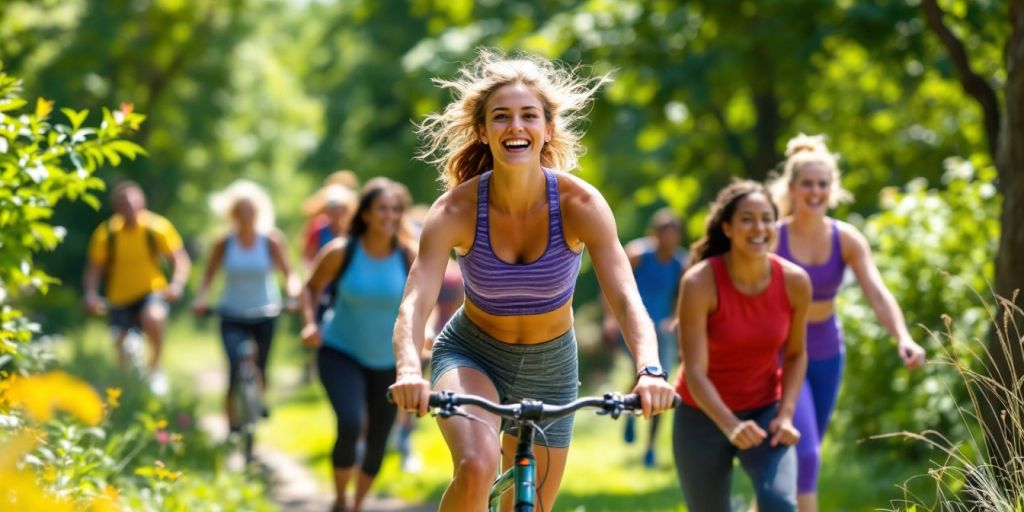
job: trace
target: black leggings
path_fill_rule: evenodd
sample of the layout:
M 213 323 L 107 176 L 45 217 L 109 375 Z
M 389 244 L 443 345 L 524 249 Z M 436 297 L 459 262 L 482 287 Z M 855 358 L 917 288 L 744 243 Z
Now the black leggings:
M 386 392 L 396 378 L 395 368 L 380 370 L 366 368 L 349 356 L 337 350 L 324 346 L 318 351 L 318 367 L 321 380 L 337 418 L 337 437 L 332 454 L 332 466 L 337 469 L 348 469 L 356 464 L 356 443 L 362 429 L 364 413 L 367 418 L 366 449 L 361 468 L 363 474 L 374 477 L 380 469 L 389 433 L 396 415 L 396 407 L 386 401 Z
M 239 350 L 244 340 L 250 337 L 257 345 L 256 363 L 266 384 L 266 367 L 274 332 L 275 318 L 242 319 L 227 317 L 221 317 L 221 333 L 223 345 L 229 362 L 228 394 L 233 393 L 240 364 Z

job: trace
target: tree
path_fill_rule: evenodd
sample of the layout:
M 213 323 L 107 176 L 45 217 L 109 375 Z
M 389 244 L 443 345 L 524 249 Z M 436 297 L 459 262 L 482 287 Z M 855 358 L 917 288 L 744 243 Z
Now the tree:
M 1013 301 L 1024 288 L 1024 220 L 1024 1 L 1010 0 L 1006 11 L 1010 29 L 1003 50 L 1006 79 L 1002 93 L 1002 107 L 995 87 L 975 70 L 967 47 L 947 21 L 949 17 L 936 0 L 922 0 L 921 8 L 928 25 L 940 41 L 954 67 L 961 86 L 977 103 L 983 113 L 983 124 L 990 153 L 998 171 L 998 188 L 1003 197 L 999 246 L 996 257 L 995 292 L 1005 301 L 999 309 L 1013 315 Z M 1010 390 L 1019 389 L 1018 379 L 1024 365 L 1024 341 L 1017 330 L 1005 331 L 1001 328 L 1003 318 L 999 318 L 988 345 L 993 364 L 989 369 L 997 381 Z M 990 456 L 1005 470 L 1013 471 L 1014 456 L 1020 456 L 1016 442 L 998 434 L 1005 431 L 1002 422 L 1022 420 L 1006 417 L 1007 412 L 1012 416 L 1022 411 L 1005 411 L 1000 401 L 989 401 L 983 415 Z

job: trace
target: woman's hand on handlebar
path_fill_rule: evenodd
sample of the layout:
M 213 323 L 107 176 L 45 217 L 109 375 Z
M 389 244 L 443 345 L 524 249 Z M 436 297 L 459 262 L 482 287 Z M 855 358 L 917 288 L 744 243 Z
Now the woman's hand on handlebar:
M 430 385 L 428 381 L 423 379 L 422 375 L 416 372 L 407 372 L 398 374 L 396 382 L 389 387 L 392 399 L 399 409 L 416 412 L 418 416 L 423 416 L 427 414 L 428 410 L 430 390 Z
M 654 415 L 674 407 L 674 401 L 676 398 L 676 393 L 672 386 L 663 378 L 649 375 L 641 375 L 638 380 L 632 392 L 640 397 L 644 419 L 649 419 Z

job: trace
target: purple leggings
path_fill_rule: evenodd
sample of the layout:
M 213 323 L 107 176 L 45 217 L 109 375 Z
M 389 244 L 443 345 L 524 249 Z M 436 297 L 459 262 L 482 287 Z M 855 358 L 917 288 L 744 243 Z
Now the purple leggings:
M 808 363 L 805 381 L 797 401 L 793 422 L 795 427 L 802 435 L 797 447 L 798 465 L 797 487 L 799 495 L 816 492 L 820 465 L 820 446 L 836 403 L 844 362 L 842 329 L 837 318 L 834 315 L 824 321 L 807 325 L 807 341 Z

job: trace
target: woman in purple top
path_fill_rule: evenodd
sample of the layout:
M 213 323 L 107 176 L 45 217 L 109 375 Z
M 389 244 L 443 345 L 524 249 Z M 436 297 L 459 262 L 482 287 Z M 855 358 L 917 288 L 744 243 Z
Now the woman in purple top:
M 494 401 L 517 401 L 527 396 L 553 403 L 567 403 L 576 397 L 578 386 L 577 350 L 573 330 L 572 298 L 584 246 L 588 248 L 597 274 L 636 361 L 638 376 L 634 391 L 640 395 L 645 417 L 670 408 L 674 392 L 665 380 L 658 357 L 655 329 L 642 304 L 625 252 L 618 241 L 612 212 L 598 190 L 567 172 L 577 167 L 581 134 L 574 128 L 598 87 L 609 80 L 605 77 L 583 79 L 542 59 L 524 54 L 513 59 L 483 51 L 453 79 L 437 81 L 456 96 L 443 112 L 429 116 L 418 129 L 426 144 L 420 158 L 439 165 L 447 191 L 433 204 L 426 217 L 417 258 L 412 267 L 393 335 L 398 379 L 391 388 L 397 405 L 426 414 L 430 387 L 482 396 Z M 454 418 L 438 423 L 454 460 L 454 477 L 440 503 L 442 512 L 486 509 L 488 490 L 500 464 L 509 467 L 516 442 L 508 430 L 501 440 L 506 458 L 500 461 L 493 432 L 500 428 L 497 416 L 473 410 L 485 423 Z M 466 302 L 437 337 L 433 348 L 431 382 L 424 380 L 419 363 L 425 324 L 438 296 L 450 252 L 457 253 L 465 284 Z M 567 418 L 547 424 L 536 455 L 540 498 L 546 510 L 552 510 L 567 457 L 572 421 Z
M 908 368 L 916 368 L 924 364 L 925 352 L 909 335 L 901 309 L 885 285 L 873 261 L 869 245 L 863 235 L 852 225 L 828 217 L 828 208 L 853 198 L 839 183 L 837 156 L 829 152 L 823 136 L 799 135 L 788 142 L 783 176 L 770 185 L 781 213 L 777 254 L 805 268 L 811 278 L 813 289 L 813 301 L 808 311 L 807 340 L 808 365 L 805 382 L 797 403 L 794 424 L 802 434 L 798 447 L 798 503 L 801 512 L 815 512 L 817 508 L 817 481 L 820 463 L 820 445 L 836 401 L 842 372 L 844 355 L 841 326 L 835 313 L 835 297 L 842 282 L 846 267 L 851 269 L 879 320 L 896 340 L 898 354 Z

